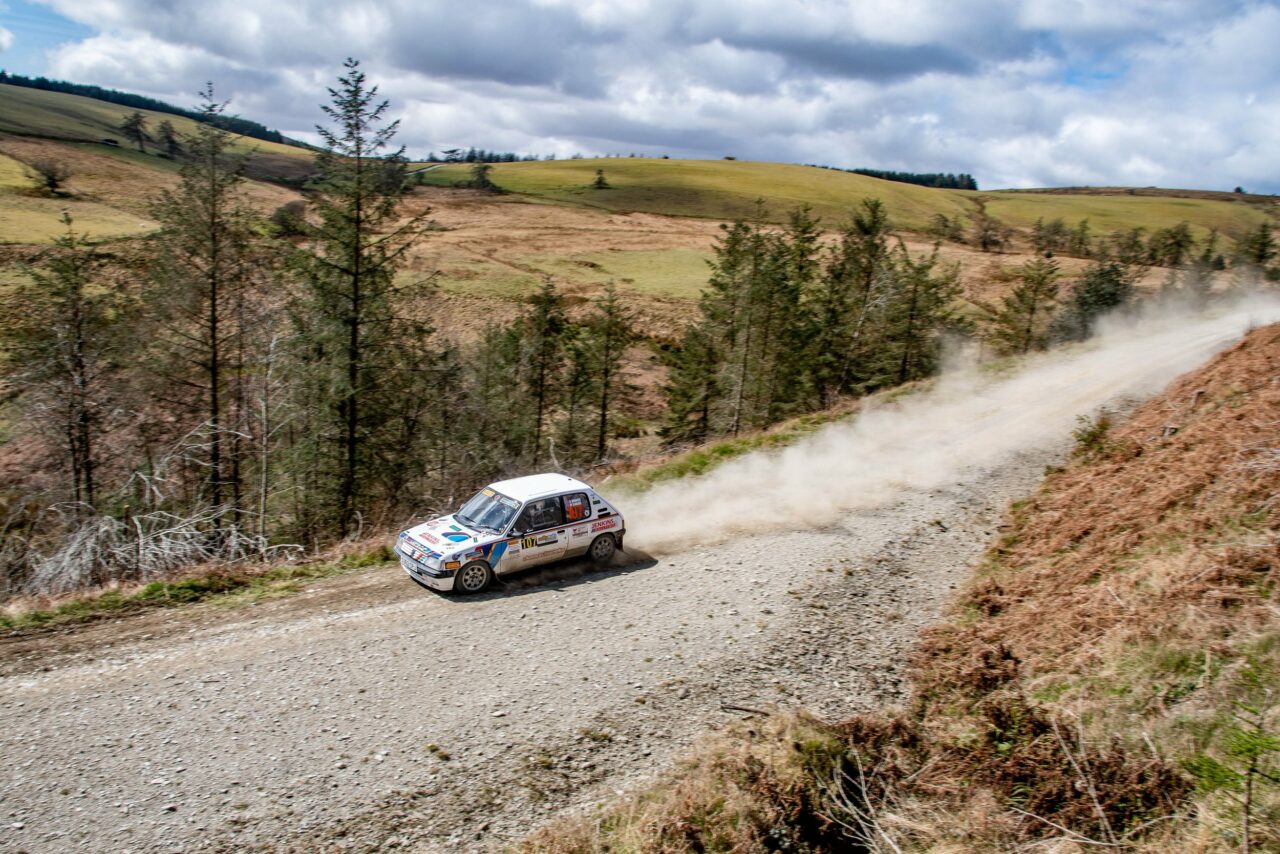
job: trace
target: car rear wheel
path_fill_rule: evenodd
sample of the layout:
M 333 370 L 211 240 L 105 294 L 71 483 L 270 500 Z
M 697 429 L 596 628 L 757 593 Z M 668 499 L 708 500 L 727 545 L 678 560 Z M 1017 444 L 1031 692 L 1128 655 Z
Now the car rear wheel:
M 455 577 L 454 588 L 457 592 L 465 594 L 477 594 L 488 588 L 493 579 L 493 573 L 488 564 L 482 561 L 475 561 L 465 565 L 458 570 Z
M 612 534 L 603 534 L 595 539 L 589 547 L 588 554 L 592 562 L 598 566 L 605 566 L 612 560 L 617 548 L 616 540 Z

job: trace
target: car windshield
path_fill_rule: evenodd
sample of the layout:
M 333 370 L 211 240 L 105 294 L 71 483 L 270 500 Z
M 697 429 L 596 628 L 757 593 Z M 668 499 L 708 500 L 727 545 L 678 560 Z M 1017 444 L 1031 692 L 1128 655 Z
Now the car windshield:
M 486 488 L 476 494 L 455 514 L 455 518 L 467 525 L 476 529 L 500 533 L 505 530 L 520 506 L 518 502 L 491 489 Z

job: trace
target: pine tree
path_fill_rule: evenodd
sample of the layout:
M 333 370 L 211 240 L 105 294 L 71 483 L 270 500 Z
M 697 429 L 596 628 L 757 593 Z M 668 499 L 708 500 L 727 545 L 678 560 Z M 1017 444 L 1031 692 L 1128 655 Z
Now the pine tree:
M 840 236 L 839 242 L 829 254 L 821 276 L 809 301 L 815 327 L 811 358 L 812 372 L 821 405 L 829 405 L 835 395 L 859 391 L 870 379 L 879 345 L 877 315 L 883 307 L 890 266 L 889 223 L 883 204 L 876 198 L 863 201 Z
M 152 206 L 152 214 L 162 227 L 153 242 L 156 257 L 154 283 L 149 298 L 160 311 L 163 332 L 158 345 L 162 367 L 170 383 L 196 392 L 182 396 L 176 405 L 197 410 L 203 423 L 207 499 L 214 509 L 228 505 L 237 518 L 241 508 L 242 486 L 240 471 L 243 456 L 244 380 L 248 292 L 263 264 L 255 250 L 254 215 L 241 196 L 245 156 L 231 153 L 232 136 L 215 124 L 224 107 L 215 101 L 211 87 L 202 92 L 201 121 L 190 141 L 191 158 L 184 163 L 177 188 L 163 192 Z M 214 516 L 215 529 L 221 526 L 221 514 Z M 229 455 L 225 444 L 229 442 L 235 447 Z
M 1067 244 L 1067 251 L 1071 254 L 1078 257 L 1089 257 L 1093 254 L 1091 232 L 1088 220 L 1083 218 L 1071 232 Z
M 523 382 L 532 413 L 532 439 L 529 457 L 533 466 L 537 466 L 541 458 L 548 420 L 557 400 L 564 358 L 564 338 L 568 329 L 568 321 L 564 314 L 562 300 L 551 280 L 546 278 L 531 301 L 530 309 L 521 324 L 521 346 L 524 375 Z
M 167 157 L 174 159 L 181 155 L 183 148 L 178 135 L 172 123 L 166 119 L 157 126 L 157 138 Z M 202 117 L 201 121 L 208 121 L 208 117 Z M 197 137 L 201 132 L 197 130 Z
M 988 318 L 987 335 L 999 352 L 1007 354 L 1024 354 L 1034 349 L 1043 349 L 1047 346 L 1058 290 L 1059 266 L 1054 262 L 1044 258 L 1025 263 L 1018 271 L 1019 281 L 1012 292 L 1004 298 L 999 308 L 987 308 Z
M 664 389 L 667 413 L 662 432 L 664 439 L 671 443 L 707 441 L 712 435 L 712 411 L 721 395 L 719 376 L 723 358 L 714 340 L 702 323 L 687 327 L 680 345 L 667 356 L 668 377 Z
M 65 233 L 2 297 L 7 322 L 0 326 L 0 346 L 10 383 L 19 393 L 26 410 L 60 445 L 69 476 L 66 494 L 81 512 L 93 512 L 99 500 L 100 441 L 107 429 L 126 336 L 123 314 L 128 303 L 120 287 L 103 276 L 105 261 L 73 227 L 73 220 L 64 214 Z
M 1195 241 L 1188 223 L 1184 221 L 1168 228 L 1160 229 L 1153 234 L 1148 244 L 1148 260 L 1150 264 L 1170 267 L 1178 267 L 1182 265 L 1194 247 Z
M 501 193 L 501 188 L 493 182 L 490 177 L 493 167 L 489 162 L 476 161 L 470 170 L 472 176 L 468 186 L 473 189 L 494 193 Z
M 145 144 L 151 140 L 147 127 L 147 118 L 139 111 L 135 111 L 124 117 L 119 127 L 122 134 L 137 145 L 139 151 L 145 153 Z
M 1091 334 L 1098 318 L 1130 301 L 1133 291 L 1133 275 L 1129 267 L 1116 261 L 1099 261 L 1092 264 L 1076 283 L 1071 295 L 1056 323 L 1058 335 L 1069 340 L 1083 340 Z
M 1133 265 L 1146 264 L 1149 254 L 1145 232 L 1142 227 L 1136 227 L 1127 231 L 1115 233 L 1111 236 L 1112 244 L 1112 254 L 1116 260 L 1125 265 Z
M 590 366 L 594 379 L 596 427 L 595 436 L 595 460 L 600 461 L 607 457 L 610 417 L 617 403 L 617 394 L 622 385 L 619 374 L 623 355 L 634 336 L 631 326 L 631 316 L 618 298 L 615 286 L 610 282 L 604 295 L 595 302 L 595 313 L 585 322 L 584 339 Z
M 911 258 L 904 245 L 900 243 L 894 259 L 892 279 L 882 316 L 885 363 L 881 376 L 883 384 L 900 384 L 934 374 L 938 368 L 944 331 L 961 326 L 956 306 L 961 293 L 958 270 L 954 266 L 939 268 L 939 253 L 936 248 L 932 253 L 917 260 Z
M 1277 255 L 1277 243 L 1274 236 L 1273 227 L 1269 221 L 1262 221 L 1239 241 L 1237 254 L 1241 261 L 1259 267 L 1266 267 Z
M 305 290 L 295 310 L 298 348 L 309 367 L 309 398 L 323 407 L 312 429 L 315 469 L 324 487 L 317 497 L 331 508 L 337 533 L 344 537 L 372 500 L 367 489 L 377 481 L 376 470 L 388 457 L 383 453 L 389 432 L 389 409 L 416 388 L 393 385 L 402 379 L 385 370 L 407 343 L 421 343 L 430 330 L 399 336 L 399 296 L 395 278 L 409 251 L 425 232 L 427 211 L 402 218 L 398 206 L 406 191 L 404 149 L 390 149 L 399 122 L 386 122 L 387 102 L 378 100 L 377 87 L 370 86 L 357 61 L 348 58 L 337 87 L 329 89 L 330 103 L 322 108 L 332 127 L 317 127 L 324 146 L 316 161 L 318 175 L 312 208 L 321 223 L 312 230 L 313 250 L 298 260 Z

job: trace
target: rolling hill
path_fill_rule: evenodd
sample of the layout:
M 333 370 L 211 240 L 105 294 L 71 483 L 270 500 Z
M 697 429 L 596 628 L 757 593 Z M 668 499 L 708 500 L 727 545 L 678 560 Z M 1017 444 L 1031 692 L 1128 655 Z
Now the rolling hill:
M 863 198 L 879 198 L 885 203 L 897 227 L 920 232 L 936 214 L 965 217 L 983 204 L 991 215 L 1016 228 L 1029 229 L 1039 217 L 1048 220 L 1060 217 L 1071 224 L 1086 218 L 1097 233 L 1141 227 L 1149 231 L 1187 221 L 1199 237 L 1215 229 L 1229 241 L 1280 210 L 1280 200 L 1261 201 L 1255 196 L 1236 201 L 1225 194 L 1193 194 L 1182 191 L 1102 194 L 1007 191 L 969 191 L 936 189 L 887 181 L 853 173 L 787 164 L 734 161 L 690 161 L 636 158 L 609 158 L 495 164 L 491 178 L 506 190 L 558 203 L 722 220 L 754 216 L 756 199 L 764 199 L 773 220 L 780 220 L 795 206 L 808 203 L 829 227 L 841 223 Z M 422 174 L 424 182 L 446 186 L 468 179 L 468 164 L 449 164 Z M 611 189 L 591 189 L 597 169 L 603 169 Z
M 118 129 L 122 117 L 133 112 L 132 108 L 81 96 L 0 84 L 0 133 L 78 143 L 92 143 L 104 150 L 124 156 L 133 153 Z M 253 177 L 294 180 L 309 173 L 312 156 L 307 150 L 288 145 L 240 137 L 239 148 L 253 152 L 249 172 Z M 182 116 L 140 109 L 152 128 L 164 121 L 169 121 L 180 134 L 191 133 L 198 123 Z M 103 139 L 116 139 L 121 149 L 101 144 Z

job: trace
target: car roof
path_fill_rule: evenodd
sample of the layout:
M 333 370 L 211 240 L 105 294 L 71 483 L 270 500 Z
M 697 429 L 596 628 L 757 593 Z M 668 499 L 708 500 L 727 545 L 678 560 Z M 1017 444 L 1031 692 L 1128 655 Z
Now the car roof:
M 490 488 L 512 498 L 522 502 L 547 496 L 575 490 L 590 491 L 590 486 L 576 479 L 559 473 L 544 473 L 505 480 L 491 484 Z

